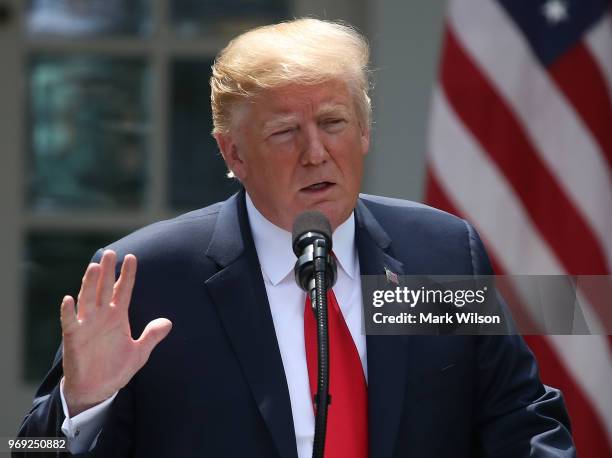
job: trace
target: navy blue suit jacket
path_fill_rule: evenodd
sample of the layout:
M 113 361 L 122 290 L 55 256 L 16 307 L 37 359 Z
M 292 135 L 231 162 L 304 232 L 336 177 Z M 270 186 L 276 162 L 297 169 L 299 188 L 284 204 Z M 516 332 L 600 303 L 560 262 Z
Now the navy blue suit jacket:
M 87 456 L 182 457 L 269 457 L 296 458 L 297 454 L 288 390 L 265 288 L 250 230 L 243 191 L 224 202 L 144 228 L 111 245 L 121 260 L 125 254 L 134 253 L 140 262 L 130 310 L 133 335 L 139 335 L 150 320 L 165 316 L 173 322 L 172 332 L 153 352 L 148 362 L 120 392 L 112 404 L 96 447 Z M 574 451 L 561 393 L 540 384 L 535 360 L 520 336 L 367 336 L 370 458 L 573 456 Z M 363 195 L 356 206 L 356 240 L 362 274 L 384 274 L 384 267 L 399 274 L 490 274 L 492 270 L 479 237 L 468 223 L 443 212 L 411 202 Z M 22 424 L 20 436 L 61 436 L 62 411 L 58 385 L 61 378 L 61 351 L 37 393 L 33 408 Z

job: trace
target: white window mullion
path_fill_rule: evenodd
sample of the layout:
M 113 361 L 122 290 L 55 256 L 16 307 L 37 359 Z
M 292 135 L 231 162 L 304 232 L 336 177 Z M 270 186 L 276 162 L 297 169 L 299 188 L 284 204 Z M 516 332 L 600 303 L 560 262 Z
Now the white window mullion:
M 165 0 L 154 0 L 152 4 L 153 10 L 154 31 L 151 38 L 153 47 L 148 56 L 151 70 L 150 101 L 150 129 L 148 139 L 149 162 L 148 167 L 148 186 L 146 190 L 148 207 L 148 214 L 155 219 L 165 214 L 167 205 L 168 163 L 167 157 L 168 143 L 167 135 L 169 114 L 168 97 L 168 51 L 166 43 L 167 37 L 167 6 Z

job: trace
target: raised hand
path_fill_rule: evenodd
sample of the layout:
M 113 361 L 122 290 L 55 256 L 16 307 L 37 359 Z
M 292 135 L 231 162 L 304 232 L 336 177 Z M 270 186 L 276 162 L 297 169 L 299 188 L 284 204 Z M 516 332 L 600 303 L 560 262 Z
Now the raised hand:
M 137 264 L 135 255 L 128 254 L 124 259 L 119 279 L 115 282 L 116 254 L 110 250 L 105 251 L 99 264 L 91 263 L 88 267 L 83 278 L 76 313 L 74 299 L 70 296 L 64 297 L 61 306 L 61 322 L 63 337 L 64 394 L 71 417 L 111 397 L 116 391 L 125 386 L 138 370 L 146 363 L 153 348 L 171 331 L 172 323 L 163 317 L 152 321 L 147 325 L 139 339 L 132 339 L 128 316 L 128 309 L 134 284 Z

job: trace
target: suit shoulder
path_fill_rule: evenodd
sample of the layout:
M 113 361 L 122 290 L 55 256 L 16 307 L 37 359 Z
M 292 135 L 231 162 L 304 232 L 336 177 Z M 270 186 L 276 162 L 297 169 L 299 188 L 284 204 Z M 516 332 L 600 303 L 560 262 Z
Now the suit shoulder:
M 179 254 L 183 252 L 204 252 L 210 240 L 220 208 L 222 203 L 217 203 L 207 207 L 189 212 L 167 220 L 156 222 L 141 228 L 110 244 L 106 248 L 115 250 L 119 256 L 131 253 L 144 258 L 158 254 Z
M 475 229 L 465 220 L 438 209 L 419 203 L 406 200 L 366 195 L 361 195 L 361 202 L 386 234 L 391 242 L 393 251 L 400 260 L 420 260 L 417 264 L 406 263 L 408 273 L 448 274 L 453 275 L 464 274 L 469 275 L 473 273 L 490 274 L 492 270 L 484 247 Z
M 467 224 L 465 220 L 442 210 L 418 202 L 402 199 L 364 194 L 360 194 L 360 198 L 377 219 L 385 221 L 400 222 L 409 222 L 412 224 L 420 224 L 429 226 L 433 229 L 455 230 L 465 233 Z

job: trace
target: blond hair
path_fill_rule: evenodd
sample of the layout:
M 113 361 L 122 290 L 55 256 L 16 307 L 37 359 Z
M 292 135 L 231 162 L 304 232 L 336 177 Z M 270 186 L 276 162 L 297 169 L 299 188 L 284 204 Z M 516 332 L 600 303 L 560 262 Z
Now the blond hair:
M 357 112 L 364 127 L 369 127 L 371 116 L 371 102 L 368 94 L 369 86 L 369 47 L 364 37 L 351 27 L 341 23 L 304 18 L 253 29 L 233 39 L 218 55 L 212 68 L 212 75 L 210 80 L 213 121 L 213 133 L 228 133 L 234 108 L 241 102 L 251 99 L 263 90 L 293 84 L 313 85 L 332 80 L 346 81 L 355 101 Z

